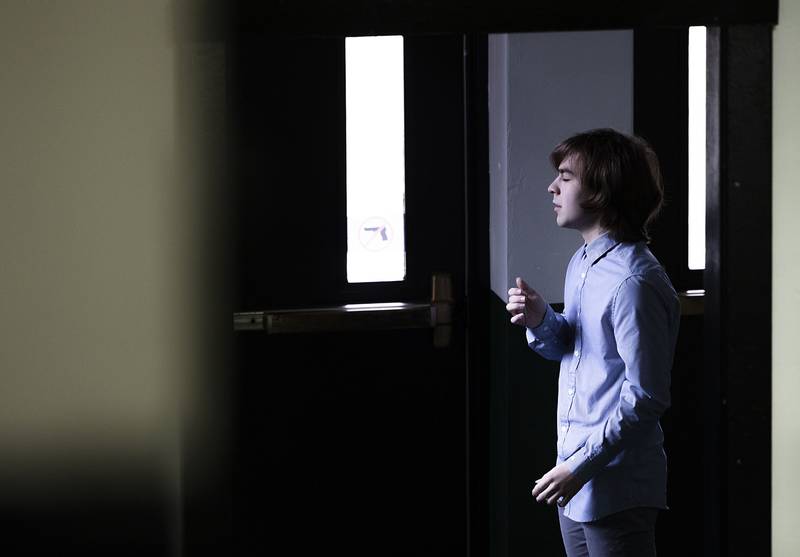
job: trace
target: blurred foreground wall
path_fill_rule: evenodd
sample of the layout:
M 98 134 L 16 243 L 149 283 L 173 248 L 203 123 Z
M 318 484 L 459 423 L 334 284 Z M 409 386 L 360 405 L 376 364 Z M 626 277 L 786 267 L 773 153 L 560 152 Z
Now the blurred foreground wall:
M 204 105 L 219 103 L 223 91 L 202 86 L 204 68 L 198 69 L 192 49 L 176 37 L 180 14 L 168 0 L 5 0 L 0 6 L 0 315 L 0 516 L 6 548 L 23 541 L 22 554 L 37 554 L 51 548 L 86 550 L 89 546 L 149 555 L 180 552 L 180 499 L 186 483 L 180 458 L 181 438 L 193 445 L 195 484 L 201 485 L 206 471 L 214 482 L 214 456 L 204 459 L 203 444 L 211 454 L 225 444 L 218 420 L 224 396 L 213 384 L 229 337 L 213 338 L 221 330 L 230 332 L 230 313 L 225 307 L 224 262 L 218 257 L 225 249 L 224 205 L 215 193 L 214 123 Z M 225 324 L 212 322 L 224 314 Z

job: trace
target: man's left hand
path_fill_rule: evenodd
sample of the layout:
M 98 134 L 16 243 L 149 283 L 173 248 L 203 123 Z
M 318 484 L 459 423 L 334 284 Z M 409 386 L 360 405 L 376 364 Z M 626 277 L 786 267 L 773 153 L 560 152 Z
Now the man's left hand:
M 585 483 L 572 473 L 566 464 L 562 463 L 553 468 L 538 480 L 536 480 L 536 484 L 532 491 L 532 495 L 536 498 L 537 502 L 545 502 L 549 505 L 556 503 L 560 506 L 565 506 L 583 486 Z

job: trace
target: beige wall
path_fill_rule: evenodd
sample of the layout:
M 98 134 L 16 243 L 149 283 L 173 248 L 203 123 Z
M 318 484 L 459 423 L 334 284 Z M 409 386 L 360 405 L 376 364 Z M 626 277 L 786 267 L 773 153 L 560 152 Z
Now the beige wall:
M 773 457 L 772 492 L 773 556 L 792 557 L 800 555 L 800 482 L 796 479 L 800 457 L 800 353 L 798 349 L 800 305 L 800 243 L 794 229 L 800 210 L 800 185 L 798 181 L 798 167 L 800 140 L 800 56 L 800 0 L 780 0 L 779 24 L 774 31 L 773 127 L 773 320 Z
M 134 492 L 140 481 L 172 483 L 176 463 L 179 387 L 195 364 L 197 294 L 192 270 L 203 246 L 198 221 L 203 198 L 182 178 L 176 157 L 176 60 L 168 0 L 124 1 L 96 0 L 45 1 L 5 0 L 0 9 L 0 323 L 0 485 L 6 502 L 17 493 L 21 500 L 75 491 L 75 478 Z

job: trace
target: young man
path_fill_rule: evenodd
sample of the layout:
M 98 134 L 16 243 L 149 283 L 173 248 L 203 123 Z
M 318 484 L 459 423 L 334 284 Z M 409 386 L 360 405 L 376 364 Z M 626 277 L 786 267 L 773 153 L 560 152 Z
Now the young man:
M 680 318 L 678 297 L 664 269 L 648 248 L 648 226 L 663 204 L 663 190 L 657 157 L 644 140 L 606 128 L 574 135 L 557 146 L 549 157 L 558 174 L 550 186 L 558 226 L 579 231 L 585 243 L 572 256 L 566 271 L 563 313 L 556 313 L 528 283 L 517 277 L 517 287 L 509 289 L 508 306 L 512 323 L 525 327 L 528 346 L 545 358 L 561 361 L 557 411 L 557 465 L 537 480 L 531 494 L 540 502 L 557 505 L 562 536 L 568 556 L 655 556 L 655 523 L 659 509 L 666 509 L 666 458 L 659 418 L 670 404 L 670 375 Z

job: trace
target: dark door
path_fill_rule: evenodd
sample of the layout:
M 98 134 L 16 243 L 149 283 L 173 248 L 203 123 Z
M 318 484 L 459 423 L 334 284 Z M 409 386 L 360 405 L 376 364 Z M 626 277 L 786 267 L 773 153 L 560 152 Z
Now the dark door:
M 430 302 L 433 274 L 450 276 L 454 302 L 453 326 L 446 346 L 435 347 L 433 328 L 360 329 L 269 334 L 262 329 L 235 332 L 233 481 L 234 532 L 238 554 L 314 555 L 316 551 L 348 555 L 465 555 L 467 544 L 467 388 L 464 310 L 465 274 L 465 191 L 463 42 L 460 35 L 405 37 L 405 207 L 406 279 L 401 282 L 347 284 L 346 276 L 345 117 L 345 54 L 343 37 L 240 38 L 229 52 L 229 101 L 233 138 L 231 187 L 236 190 L 236 312 L 336 307 L 345 304 L 389 302 Z

